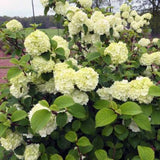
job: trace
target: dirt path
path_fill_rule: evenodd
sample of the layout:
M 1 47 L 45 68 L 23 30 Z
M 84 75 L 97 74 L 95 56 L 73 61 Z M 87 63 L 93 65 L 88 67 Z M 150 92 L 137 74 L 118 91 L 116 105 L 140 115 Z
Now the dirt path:
M 7 67 L 12 66 L 14 65 L 9 62 L 10 60 L 9 56 L 10 57 L 9 55 L 5 55 L 0 49 L 0 83 L 6 83 L 7 82 L 6 77 L 8 69 Z M 3 59 L 4 58 L 6 59 Z

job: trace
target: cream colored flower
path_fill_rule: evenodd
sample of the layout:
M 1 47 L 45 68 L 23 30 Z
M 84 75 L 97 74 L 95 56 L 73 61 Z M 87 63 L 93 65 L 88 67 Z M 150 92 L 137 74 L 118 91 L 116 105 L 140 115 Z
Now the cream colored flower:
M 6 136 L 4 139 L 3 137 L 1 138 L 0 139 L 1 146 L 3 147 L 8 151 L 12 150 L 12 151 L 16 149 L 17 147 L 21 145 L 22 141 L 23 140 L 22 135 L 18 134 L 20 133 L 13 132 L 10 130 L 8 130 L 6 134 Z
M 18 21 L 14 19 L 12 20 L 11 20 L 7 23 L 6 24 L 6 28 L 11 31 L 14 32 L 16 32 L 22 30 L 23 28 L 22 24 Z
M 33 32 L 27 36 L 25 40 L 24 45 L 26 49 L 26 50 L 28 53 L 29 54 L 33 56 L 38 56 L 45 52 L 49 51 L 51 46 L 50 43 L 50 41 L 47 35 L 43 32 L 39 30 L 37 30 Z
M 75 83 L 80 90 L 83 91 L 91 91 L 95 89 L 98 83 L 99 76 L 92 68 L 86 67 L 85 68 L 81 68 L 80 70 L 76 72 L 75 79 Z
M 27 145 L 25 149 L 24 155 L 24 159 L 27 160 L 37 160 L 40 155 L 40 153 L 39 149 L 40 145 L 38 144 L 29 144 L 31 145 Z
M 125 43 L 121 42 L 115 43 L 114 42 L 112 43 L 105 49 L 104 54 L 105 55 L 109 54 L 111 58 L 113 64 L 120 64 L 125 62 L 128 58 L 128 50 Z

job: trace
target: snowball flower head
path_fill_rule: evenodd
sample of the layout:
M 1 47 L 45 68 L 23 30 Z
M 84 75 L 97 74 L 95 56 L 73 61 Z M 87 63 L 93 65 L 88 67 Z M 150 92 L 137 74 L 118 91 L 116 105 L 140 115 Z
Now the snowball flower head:
M 141 38 L 138 42 L 138 44 L 144 47 L 146 47 L 150 44 L 150 40 L 145 38 Z
M 148 66 L 152 64 L 160 65 L 160 52 L 155 52 L 151 54 L 145 53 L 145 55 L 144 53 L 140 59 L 140 61 L 141 65 Z
M 63 94 L 69 94 L 73 92 L 74 88 L 74 83 L 75 85 L 74 81 L 75 75 L 75 69 L 74 71 L 71 67 L 70 69 L 69 66 L 65 63 L 59 63 L 55 65 L 54 77 L 55 81 L 55 88 L 57 91 L 62 93 Z
M 78 88 L 82 91 L 91 91 L 95 89 L 98 83 L 99 75 L 98 76 L 97 72 L 93 71 L 95 70 L 89 67 L 84 67 L 86 68 L 81 68 L 80 70 L 76 72 L 75 81 L 76 84 Z
M 152 14 L 148 13 L 146 13 L 142 15 L 142 17 L 148 20 L 150 20 L 152 18 Z
M 82 7 L 83 6 L 85 8 L 90 8 L 92 5 L 92 0 L 78 0 L 78 1 Z
M 45 52 L 49 51 L 51 46 L 50 43 L 50 41 L 47 35 L 43 32 L 39 30 L 36 30 L 26 37 L 24 44 L 25 47 L 27 52 L 31 55 L 34 56 L 38 56 Z
M 46 93 L 51 93 L 56 94 L 57 92 L 55 88 L 55 85 L 54 78 L 51 78 L 50 80 L 44 83 L 37 86 L 39 91 L 39 92 Z
M 0 140 L 1 146 L 2 146 L 8 151 L 16 149 L 17 147 L 21 145 L 22 139 L 23 141 L 22 135 L 19 134 L 11 131 L 12 130 L 8 130 L 5 138 L 1 137 L 3 138 L 0 138 Z
M 153 101 L 153 96 L 148 95 L 149 89 L 150 87 L 154 85 L 152 81 L 147 77 L 137 77 L 136 80 L 132 80 L 129 85 L 130 85 L 129 91 L 128 94 L 129 98 L 134 101 L 135 100 L 139 101 L 139 103 L 143 103 L 147 104 L 151 103 L 152 99 Z
M 109 54 L 111 58 L 112 62 L 112 63 L 117 65 L 118 64 L 124 63 L 128 58 L 128 50 L 125 43 L 121 42 L 115 43 L 114 42 L 112 43 L 105 49 L 104 54 L 105 55 Z
M 75 13 L 76 12 L 80 10 L 78 7 L 74 6 L 69 6 L 67 9 L 67 14 L 66 12 L 67 19 L 71 21 L 73 16 Z
M 124 12 L 125 11 L 130 12 L 131 9 L 129 5 L 125 4 L 122 4 L 120 8 L 121 9 L 119 10 Z
M 27 145 L 25 149 L 24 155 L 24 159 L 27 160 L 37 160 L 40 155 L 39 146 L 41 145 L 37 144 L 29 144 L 31 145 Z
M 41 4 L 45 7 L 49 5 L 49 0 L 40 0 Z
M 57 48 L 61 48 L 60 47 L 64 49 L 65 53 L 65 57 L 68 58 L 70 54 L 70 51 L 68 47 L 68 42 L 60 36 L 55 36 L 51 39 L 54 40 L 57 42 Z
M 42 137 L 46 137 L 46 136 L 51 134 L 56 128 L 57 127 L 56 122 L 56 120 L 55 115 L 52 114 L 50 118 L 50 119 L 46 125 L 47 126 L 44 126 L 40 131 L 39 129 L 38 134 Z M 29 113 L 29 115 L 28 115 L 30 122 L 32 118 L 32 117 L 34 114 L 35 113 L 40 110 L 49 110 L 47 111 L 51 112 L 50 109 L 38 103 L 39 104 L 37 104 L 33 107 Z
M 115 81 L 114 83 L 110 88 L 109 92 L 112 96 L 113 98 L 123 101 L 127 101 L 128 97 L 129 84 L 127 80 L 122 80 L 124 81 Z
M 94 32 L 99 35 L 107 34 L 108 36 L 109 33 L 110 25 L 108 21 L 104 18 L 102 19 L 100 19 L 94 23 Z
M 76 104 L 77 103 L 78 103 L 82 105 L 87 105 L 87 104 L 89 100 L 88 95 L 85 93 L 78 90 L 74 90 L 71 94 L 71 96 Z
M 156 45 L 160 39 L 158 38 L 153 38 L 152 43 Z
M 6 24 L 6 28 L 11 31 L 14 32 L 16 32 L 22 30 L 23 28 L 22 24 L 18 21 L 14 19 L 10 21 Z
M 66 15 L 68 7 L 69 7 L 69 3 L 67 2 L 64 3 L 60 1 L 59 1 L 57 2 L 56 3 L 55 12 L 58 14 L 60 14 L 64 16 Z
M 53 71 L 55 64 L 55 63 L 52 59 L 48 60 L 48 61 L 44 59 L 45 58 L 38 56 L 40 57 L 33 57 L 33 58 L 31 62 L 31 64 L 34 70 L 40 74 L 43 73 L 45 73 Z
M 17 76 L 10 79 L 11 84 L 12 84 L 10 88 L 10 92 L 14 97 L 19 98 L 26 95 L 27 94 L 29 89 L 27 85 L 29 81 L 30 82 L 31 81 L 30 77 L 31 76 L 27 74 L 27 75 L 26 77 L 22 71 L 21 73 L 17 75 Z
M 110 93 L 110 88 L 102 87 L 102 88 L 97 90 L 97 94 L 99 95 L 100 99 L 105 100 L 112 100 L 112 97 Z

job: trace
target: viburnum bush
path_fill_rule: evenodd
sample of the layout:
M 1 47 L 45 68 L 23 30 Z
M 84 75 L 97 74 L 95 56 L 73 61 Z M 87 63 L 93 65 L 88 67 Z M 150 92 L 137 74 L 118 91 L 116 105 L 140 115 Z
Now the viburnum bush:
M 127 4 L 123 4 L 120 8 L 120 12 L 116 13 L 107 13 L 104 9 L 92 8 L 92 0 L 81 0 L 69 2 L 64 0 L 40 0 L 45 8 L 45 15 L 50 9 L 55 11 L 55 18 L 59 19 L 62 18 L 64 22 L 64 36 L 55 36 L 50 38 L 43 32 L 37 29 L 27 36 L 24 41 L 23 54 L 18 58 L 12 58 L 11 61 L 15 66 L 9 70 L 7 75 L 10 86 L 1 92 L 0 121 L 0 145 L 12 155 L 12 159 L 38 160 L 80 160 L 84 159 L 89 160 L 156 160 L 160 159 L 159 151 L 160 149 L 160 109 L 159 105 L 160 101 L 160 74 L 159 70 L 160 60 L 160 40 L 156 38 L 152 40 L 144 38 L 150 31 L 149 22 L 152 17 L 150 13 L 140 15 Z M 6 24 L 7 30 L 17 34 L 22 27 L 18 21 L 11 21 Z M 1 159 L 5 159 L 1 151 Z

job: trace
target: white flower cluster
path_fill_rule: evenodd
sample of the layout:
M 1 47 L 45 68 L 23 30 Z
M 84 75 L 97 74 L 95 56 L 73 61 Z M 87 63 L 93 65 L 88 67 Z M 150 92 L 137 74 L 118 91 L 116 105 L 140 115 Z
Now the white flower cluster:
M 155 52 L 151 54 L 146 53 L 141 56 L 140 60 L 140 64 L 145 66 L 149 66 L 153 64 L 160 65 L 160 52 Z
M 54 40 L 57 42 L 57 48 L 61 48 L 60 47 L 64 49 L 65 53 L 65 57 L 68 58 L 70 54 L 70 51 L 68 47 L 68 42 L 60 36 L 55 36 L 51 39 Z
M 152 41 L 153 44 L 156 45 L 157 45 L 158 41 L 160 41 L 160 39 L 158 38 L 153 38 Z
M 78 1 L 82 7 L 83 6 L 85 8 L 90 8 L 92 5 L 92 0 L 78 0 Z
M 138 42 L 138 44 L 144 47 L 146 47 L 150 44 L 150 40 L 146 38 L 141 38 Z
M 75 83 L 80 90 L 83 91 L 91 91 L 95 89 L 98 83 L 99 76 L 92 68 L 86 67 L 84 68 L 82 68 L 76 72 L 75 77 Z
M 33 57 L 32 61 L 31 59 L 31 64 L 35 72 L 36 71 L 40 76 L 41 73 L 45 73 L 50 72 L 54 70 L 55 63 L 52 59 L 48 60 L 48 61 L 43 58 L 39 56 L 35 57 Z
M 37 85 L 39 92 L 46 93 L 51 93 L 56 94 L 57 92 L 55 88 L 55 85 L 54 78 L 51 78 L 50 80 L 44 83 Z
M 70 95 L 73 99 L 75 103 L 78 103 L 82 105 L 87 105 L 87 104 L 89 100 L 89 99 L 88 95 L 84 92 L 82 92 L 78 90 L 74 90 Z
M 113 99 L 110 93 L 110 88 L 102 87 L 102 88 L 97 90 L 97 94 L 99 95 L 100 99 L 105 100 L 112 100 Z
M 111 100 L 111 97 L 122 101 L 128 101 L 126 100 L 130 99 L 134 101 L 138 101 L 140 103 L 144 103 L 149 104 L 153 100 L 153 96 L 148 95 L 149 88 L 153 85 L 153 82 L 147 77 L 137 77 L 136 80 L 132 80 L 131 82 L 126 81 L 128 80 L 119 81 L 115 81 L 113 85 L 109 88 L 107 88 L 103 87 L 102 89 L 98 89 L 97 92 L 101 99 Z
M 125 62 L 128 58 L 128 50 L 125 43 L 121 42 L 116 43 L 114 42 L 112 43 L 105 49 L 104 54 L 105 55 L 109 54 L 111 58 L 112 63 L 115 64 L 120 64 Z
M 135 10 L 131 10 L 130 6 L 126 4 L 123 4 L 120 8 L 121 13 L 120 14 L 121 18 L 122 16 L 124 26 L 126 27 L 128 23 L 130 26 L 130 28 L 134 30 L 138 33 L 142 33 L 142 28 L 145 26 L 149 25 L 149 21 L 152 17 L 153 16 L 149 13 L 143 14 L 141 17 Z
M 143 103 L 147 104 L 151 103 L 152 99 L 153 101 L 153 96 L 148 95 L 149 89 L 150 87 L 154 85 L 152 81 L 147 77 L 137 77 L 136 80 L 132 80 L 130 83 L 130 85 L 128 95 L 129 98 L 134 101 L 135 100 L 139 101 L 139 103 Z
M 62 93 L 63 94 L 72 94 L 74 90 L 74 86 L 77 85 L 78 88 L 82 91 L 91 91 L 95 89 L 98 83 L 98 79 L 99 77 L 97 73 L 93 69 L 88 67 L 82 68 L 80 68 L 77 72 L 71 68 L 65 63 L 57 63 L 55 66 L 54 76 L 55 82 L 55 87 L 57 91 Z
M 42 137 L 46 137 L 46 136 L 51 134 L 56 128 L 57 126 L 56 122 L 56 118 L 55 115 L 52 114 L 49 121 L 46 125 L 45 127 L 44 125 L 44 128 L 38 131 L 38 134 Z M 39 104 L 37 104 L 33 107 L 29 113 L 29 115 L 28 115 L 30 122 L 32 118 L 32 117 L 34 114 L 36 112 L 40 110 L 48 110 L 50 113 L 51 111 L 50 109 L 46 107 L 41 105 L 42 104 L 37 103 Z
M 43 32 L 39 30 L 37 30 L 33 32 L 27 36 L 25 40 L 24 45 L 26 49 L 26 50 L 28 53 L 29 54 L 33 56 L 38 56 L 45 52 L 49 51 L 51 46 L 50 43 L 50 41 L 47 35 Z
M 132 129 L 132 132 L 140 132 L 140 130 L 136 123 L 132 120 L 128 127 L 131 131 Z
M 49 0 L 40 0 L 41 4 L 45 7 L 49 5 Z
M 22 24 L 18 21 L 14 19 L 12 20 L 7 23 L 6 24 L 6 28 L 11 31 L 14 32 L 16 32 L 22 30 L 23 28 Z
M 17 76 L 10 79 L 10 83 L 12 84 L 10 88 L 10 92 L 14 97 L 19 98 L 23 96 L 27 95 L 29 89 L 27 85 L 31 80 L 29 75 L 24 75 L 24 74 L 22 71 L 21 73 L 17 75 Z
M 65 3 L 60 1 L 59 1 L 57 2 L 56 3 L 55 12 L 58 14 L 65 16 L 67 12 L 69 5 L 70 4 L 66 1 Z
M 95 33 L 99 35 L 103 35 L 104 34 L 109 35 L 110 25 L 109 21 L 107 19 L 102 13 L 103 12 L 97 11 L 95 11 L 91 17 L 91 22 L 93 25 L 93 29 Z
M 63 94 L 69 94 L 73 92 L 74 88 L 74 86 L 75 72 L 76 71 L 71 68 L 69 68 L 69 66 L 65 63 L 57 63 L 55 66 L 54 76 L 55 82 L 55 88 L 57 91 L 62 93 Z
M 154 65 L 152 66 L 147 66 L 145 72 L 144 70 L 143 75 L 149 77 L 153 76 L 153 73 L 158 71 L 159 67 L 158 67 Z
M 40 145 L 38 144 L 29 144 L 31 145 L 27 145 L 25 149 L 24 155 L 24 159 L 27 160 L 37 160 L 40 155 L 40 153 L 39 149 Z
M 11 131 L 12 130 L 8 130 L 6 134 L 6 136 L 4 139 L 3 137 L 1 138 L 0 139 L 1 146 L 3 147 L 8 151 L 16 149 L 17 147 L 21 145 L 23 139 L 22 135 L 19 134 Z

